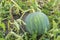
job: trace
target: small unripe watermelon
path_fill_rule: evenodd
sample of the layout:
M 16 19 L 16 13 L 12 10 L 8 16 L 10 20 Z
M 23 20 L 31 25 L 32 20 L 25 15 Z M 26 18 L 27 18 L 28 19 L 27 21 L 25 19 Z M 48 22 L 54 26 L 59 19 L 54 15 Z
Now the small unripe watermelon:
M 26 27 L 26 31 L 30 33 L 31 34 L 37 33 L 37 35 L 39 35 L 43 34 L 48 31 L 50 27 L 49 26 L 49 22 L 48 18 L 44 13 L 40 12 L 35 12 L 30 14 L 26 17 L 25 21 L 26 25 L 25 29 Z

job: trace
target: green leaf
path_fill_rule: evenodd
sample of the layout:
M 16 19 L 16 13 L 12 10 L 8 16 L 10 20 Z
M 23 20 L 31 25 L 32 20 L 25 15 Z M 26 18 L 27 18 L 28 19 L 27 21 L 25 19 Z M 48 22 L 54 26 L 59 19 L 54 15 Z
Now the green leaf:
M 19 31 L 19 26 L 20 26 L 16 20 L 14 20 L 14 24 Z
M 2 21 L 2 23 L 0 23 L 0 27 L 3 28 L 4 32 L 5 30 L 5 25 Z
M 57 24 L 53 19 L 53 29 L 56 29 L 57 28 Z
M 0 38 L 0 40 L 4 40 L 4 38 Z
M 60 40 L 60 36 L 58 36 L 56 40 Z

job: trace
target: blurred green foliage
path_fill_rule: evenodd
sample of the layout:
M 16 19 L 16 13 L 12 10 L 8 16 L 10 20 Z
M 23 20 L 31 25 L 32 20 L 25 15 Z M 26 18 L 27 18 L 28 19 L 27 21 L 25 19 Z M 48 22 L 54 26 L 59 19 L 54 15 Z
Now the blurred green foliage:
M 32 12 L 40 11 L 46 14 L 49 17 L 49 20 L 50 20 L 50 27 L 52 28 L 49 31 L 48 33 L 42 35 L 41 37 L 39 36 L 39 40 L 59 40 L 60 39 L 60 0 L 48 0 L 46 1 L 46 0 L 42 0 L 42 3 L 41 3 L 41 0 L 37 1 L 37 0 L 0 0 L 0 40 L 8 39 L 8 40 L 36 40 L 36 38 L 34 37 L 35 35 L 28 35 L 29 34 L 24 31 L 24 29 L 20 26 L 23 24 L 25 25 L 24 21 L 22 20 L 23 19 L 23 17 L 28 12 L 28 13 L 31 13 Z M 15 16 L 17 16 L 18 17 L 19 14 L 19 18 L 18 19 L 14 19 Z M 20 32 L 22 28 L 23 33 Z M 14 37 L 11 36 L 12 34 L 15 34 L 13 35 Z M 11 33 L 11 31 L 13 32 Z M 7 33 L 7 35 L 5 33 Z M 42 4 L 42 3 L 44 3 Z M 16 15 L 14 16 L 14 15 Z M 6 21 L 4 22 L 4 21 Z M 6 36 L 4 37 L 4 36 Z M 22 36 L 20 37 L 20 36 Z M 9 31 L 9 32 L 8 32 Z M 8 33 L 7 33 L 8 32 Z M 21 39 L 20 39 L 21 38 Z

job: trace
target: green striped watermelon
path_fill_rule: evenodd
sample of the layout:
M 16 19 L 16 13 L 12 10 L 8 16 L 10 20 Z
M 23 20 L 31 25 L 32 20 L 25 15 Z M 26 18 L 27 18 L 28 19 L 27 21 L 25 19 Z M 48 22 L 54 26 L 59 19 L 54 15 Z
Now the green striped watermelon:
M 40 12 L 33 12 L 35 13 L 31 13 L 26 17 L 25 21 L 26 25 L 26 27 L 25 27 L 27 32 L 31 34 L 37 33 L 35 34 L 39 35 L 43 34 L 48 31 L 50 27 L 49 26 L 49 19 L 48 18 L 44 13 Z

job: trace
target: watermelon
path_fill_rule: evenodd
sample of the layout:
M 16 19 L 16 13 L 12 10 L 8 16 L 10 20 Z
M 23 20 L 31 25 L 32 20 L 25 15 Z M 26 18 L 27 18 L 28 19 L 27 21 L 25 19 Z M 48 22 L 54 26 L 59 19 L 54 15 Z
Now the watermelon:
M 25 19 L 26 27 L 25 27 L 27 32 L 31 34 L 35 34 L 39 35 L 43 34 L 48 31 L 50 27 L 49 26 L 49 19 L 48 18 L 44 13 L 40 12 L 33 12 L 35 13 L 30 13 Z

